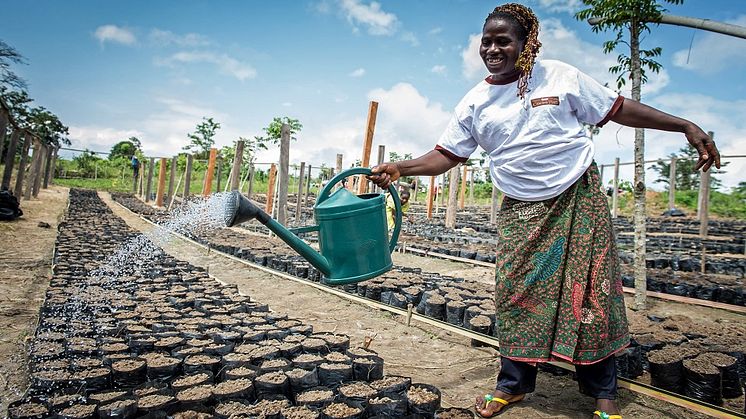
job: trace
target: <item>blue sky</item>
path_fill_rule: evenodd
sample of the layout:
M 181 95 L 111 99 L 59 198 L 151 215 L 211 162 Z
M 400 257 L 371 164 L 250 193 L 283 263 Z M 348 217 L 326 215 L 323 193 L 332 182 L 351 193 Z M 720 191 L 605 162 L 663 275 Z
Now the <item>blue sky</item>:
M 13 68 L 29 82 L 29 92 L 36 102 L 58 114 L 69 127 L 74 147 L 107 152 L 113 144 L 134 134 L 141 139 L 147 155 L 172 156 L 188 142 L 186 135 L 206 115 L 223 124 L 216 137 L 217 146 L 230 144 L 235 138 L 256 136 L 276 115 L 298 118 L 305 127 L 291 146 L 291 161 L 333 166 L 337 152 L 345 154 L 345 166 L 360 158 L 369 100 L 380 102 L 373 150 L 383 143 L 390 152 L 421 154 L 433 147 L 459 99 L 486 74 L 475 48 L 485 16 L 499 3 L 465 0 L 434 0 L 380 1 L 358 0 L 190 1 L 144 1 L 108 2 L 74 1 L 3 2 L 6 16 L 34 16 L 30 19 L 6 19 L 0 29 L 0 38 L 21 52 L 30 64 Z M 746 40 L 685 28 L 662 25 L 644 38 L 644 47 L 662 46 L 664 70 L 644 86 L 643 101 L 663 110 L 692 120 L 714 133 L 723 154 L 746 154 Z M 580 68 L 600 81 L 614 83 L 607 70 L 617 55 L 603 55 L 600 44 L 612 34 L 593 34 L 588 25 L 573 18 L 581 3 L 577 0 L 528 0 L 540 19 L 544 58 L 560 59 Z M 746 2 L 739 0 L 689 0 L 680 6 L 669 6 L 670 13 L 746 25 Z M 598 163 L 611 163 L 617 155 L 625 162 L 633 159 L 633 130 L 609 123 L 596 139 Z M 646 158 L 664 157 L 686 143 L 683 136 L 649 131 Z M 736 185 L 746 167 L 746 158 L 732 162 L 723 178 L 726 185 Z M 277 149 L 261 153 L 259 161 L 277 161 Z M 631 169 L 622 171 L 622 178 L 632 178 Z

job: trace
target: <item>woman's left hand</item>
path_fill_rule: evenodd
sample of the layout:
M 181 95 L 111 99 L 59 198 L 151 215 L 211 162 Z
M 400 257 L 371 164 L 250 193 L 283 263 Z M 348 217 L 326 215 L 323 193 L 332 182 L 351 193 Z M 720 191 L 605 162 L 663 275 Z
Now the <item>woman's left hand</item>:
M 699 157 L 695 167 L 695 171 L 701 168 L 704 172 L 708 171 L 713 164 L 719 169 L 721 167 L 720 158 L 720 154 L 712 138 L 696 125 L 692 123 L 685 131 L 685 135 L 689 143 L 697 150 Z

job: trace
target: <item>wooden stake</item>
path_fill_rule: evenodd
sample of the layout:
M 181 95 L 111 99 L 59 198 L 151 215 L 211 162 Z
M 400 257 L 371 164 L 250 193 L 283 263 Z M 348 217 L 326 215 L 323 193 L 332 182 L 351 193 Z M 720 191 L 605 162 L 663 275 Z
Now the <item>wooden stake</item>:
M 490 224 L 494 225 L 496 224 L 496 220 L 498 208 L 498 193 L 497 189 L 493 183 L 492 186 L 491 205 Z
M 385 145 L 379 145 L 378 148 L 377 164 L 379 165 L 383 163 L 385 158 Z M 375 186 L 375 190 L 376 192 L 380 192 L 381 190 L 382 189 L 377 186 Z
M 277 171 L 276 164 L 272 163 L 269 171 L 268 186 L 266 202 L 265 211 L 269 214 L 271 214 L 273 209 L 273 204 L 275 187 L 275 183 Z
M 427 195 L 427 218 L 432 220 L 433 212 L 433 202 L 435 199 L 435 176 L 430 176 L 430 180 L 429 187 Z
M 457 195 L 459 188 L 458 189 L 460 171 L 458 166 L 457 166 L 450 169 L 449 178 L 449 184 L 448 205 L 446 211 L 445 227 L 450 228 L 455 228 L 456 224 L 456 216 L 458 195 Z
M 668 202 L 669 210 L 673 210 L 675 207 L 676 178 L 676 170 L 677 158 L 672 156 L 670 163 L 669 189 L 669 198 Z
M 25 175 L 25 170 L 28 159 L 28 154 L 32 141 L 32 137 L 30 133 L 26 133 L 22 148 L 21 157 L 18 168 L 15 187 L 14 194 L 20 202 L 22 198 L 23 188 L 23 183 Z
M 474 205 L 474 169 L 469 170 L 469 199 L 470 205 Z
M 281 224 L 287 226 L 287 207 L 289 175 L 289 156 L 290 134 L 290 126 L 284 123 L 281 128 L 280 157 L 279 173 L 278 204 L 278 214 L 277 221 Z
M 32 177 L 33 181 L 32 186 L 32 197 L 37 198 L 42 185 L 42 181 L 44 177 L 44 169 L 48 153 L 48 147 L 40 141 L 39 143 L 40 147 L 39 150 L 40 154 L 36 166 L 34 176 Z
M 244 140 L 239 140 L 236 145 L 235 155 L 232 166 L 231 175 L 231 179 L 230 190 L 238 190 L 239 188 L 240 174 L 243 161 L 244 145 Z
M 42 147 L 41 143 L 37 138 L 33 138 L 33 148 L 28 180 L 26 186 L 24 193 L 24 199 L 28 200 L 32 197 L 32 192 L 35 181 L 39 173 L 39 168 L 41 157 L 42 152 L 41 147 Z
M 203 192 L 203 196 L 209 196 L 211 193 L 217 155 L 217 148 L 210 148 L 208 164 Z
M 167 158 L 160 158 L 159 167 L 158 183 L 157 187 L 156 198 L 156 207 L 163 207 L 164 197 L 166 185 L 166 172 Z
M 176 184 L 176 180 L 178 163 L 178 156 L 173 156 L 171 160 L 168 188 L 167 197 L 166 201 L 170 204 L 173 200 L 175 192 L 178 188 L 178 184 Z
M 10 184 L 13 170 L 15 162 L 15 157 L 17 150 L 19 142 L 20 137 L 22 133 L 20 130 L 17 129 L 12 132 L 5 160 L 5 166 L 1 185 L 0 189 L 10 189 Z
M 222 171 L 223 161 L 221 157 L 217 157 L 216 162 L 216 192 L 221 192 L 221 185 Z
M 155 165 L 155 158 L 150 158 L 149 163 L 147 177 L 146 191 L 145 202 L 150 202 L 151 198 L 153 182 L 154 171 Z
M 301 220 L 301 211 L 304 203 L 303 199 L 305 168 L 305 162 L 301 162 L 300 166 L 299 175 L 297 200 L 296 204 L 295 213 L 295 224 L 300 226 Z
M 182 198 L 186 199 L 190 196 L 190 192 L 192 172 L 193 164 L 193 154 L 186 154 L 186 163 L 184 179 L 185 183 L 184 191 L 182 197 Z
M 3 108 L 0 107 L 0 155 L 1 157 L 4 150 L 5 139 L 7 128 L 9 124 L 9 119 L 8 115 Z
M 253 188 L 255 173 L 255 167 L 253 163 L 250 163 L 249 168 L 249 175 L 248 184 L 247 197 L 251 197 L 253 192 Z
M 52 156 L 51 161 L 51 170 L 48 172 L 46 182 L 49 185 L 54 184 L 54 179 L 56 167 L 56 163 L 58 155 L 58 151 L 59 147 L 54 147 Z
M 49 180 L 50 168 L 52 163 L 53 153 L 57 148 L 50 145 L 47 149 L 44 168 L 42 185 L 43 189 L 47 189 L 49 184 Z
M 445 206 L 445 201 L 446 193 L 445 195 L 446 185 L 446 177 L 447 177 L 446 173 L 450 176 L 450 171 L 448 171 L 442 175 L 441 189 L 439 203 L 440 201 L 440 207 Z
M 612 204 L 612 218 L 617 218 L 618 212 L 618 198 L 619 176 L 619 161 L 621 160 L 617 156 L 614 161 L 614 176 L 613 181 Z
M 343 162 L 343 154 L 337 154 L 336 161 L 336 169 L 335 174 L 341 173 L 343 169 L 342 170 Z
M 467 180 L 467 166 L 463 164 L 463 172 L 461 180 L 461 185 L 458 202 L 458 207 L 463 210 L 465 206 L 465 199 Z
M 363 145 L 363 153 L 361 163 L 361 167 L 369 167 L 372 144 L 376 121 L 378 105 L 379 102 L 371 101 L 369 105 L 369 109 L 367 121 L 366 133 Z M 359 177 L 357 194 L 363 194 L 367 192 L 368 183 L 366 179 L 362 174 Z

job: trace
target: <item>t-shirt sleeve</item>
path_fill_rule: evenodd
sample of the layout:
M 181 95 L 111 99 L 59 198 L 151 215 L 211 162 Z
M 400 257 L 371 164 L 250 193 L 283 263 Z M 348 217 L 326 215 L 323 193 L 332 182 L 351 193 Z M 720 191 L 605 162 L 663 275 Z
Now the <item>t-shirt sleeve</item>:
M 478 145 L 471 133 L 471 113 L 460 111 L 461 103 L 454 113 L 445 130 L 441 136 L 435 149 L 452 159 L 461 162 L 465 162 L 468 158 L 476 149 Z
M 580 122 L 598 126 L 602 126 L 611 119 L 621 106 L 624 98 L 611 89 L 601 84 L 591 77 L 580 71 L 575 68 L 575 89 L 571 89 L 568 99 Z

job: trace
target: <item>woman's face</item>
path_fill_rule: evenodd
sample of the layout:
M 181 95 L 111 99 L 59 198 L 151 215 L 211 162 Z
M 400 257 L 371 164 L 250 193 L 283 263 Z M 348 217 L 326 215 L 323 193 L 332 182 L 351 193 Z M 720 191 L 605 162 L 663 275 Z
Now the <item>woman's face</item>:
M 480 46 L 480 55 L 484 63 L 488 70 L 492 75 L 493 80 L 499 81 L 503 79 L 514 77 L 517 71 L 515 65 L 517 60 L 525 45 L 525 39 L 519 36 L 518 32 L 512 22 L 500 18 L 492 19 L 485 23 Z

